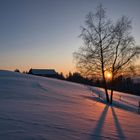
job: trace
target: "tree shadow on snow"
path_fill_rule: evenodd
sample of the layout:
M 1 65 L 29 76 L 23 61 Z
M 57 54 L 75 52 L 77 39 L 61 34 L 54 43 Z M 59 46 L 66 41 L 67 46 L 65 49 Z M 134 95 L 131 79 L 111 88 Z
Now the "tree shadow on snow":
M 125 140 L 125 136 L 122 129 L 120 124 L 119 121 L 119 120 L 117 116 L 113 107 L 111 107 L 111 109 L 114 121 L 115 125 L 118 135 L 119 136 L 121 140 Z
M 115 138 L 113 138 L 113 139 L 120 140 L 124 140 L 126 139 L 123 131 L 121 127 L 121 123 L 120 125 L 119 120 L 116 113 L 114 108 L 118 106 L 114 105 L 110 105 L 106 103 L 107 102 L 103 100 L 96 96 L 81 96 L 84 98 L 94 101 L 94 103 L 101 103 L 105 105 L 105 106 L 102 112 L 98 121 L 97 122 L 96 126 L 93 131 L 90 137 L 90 140 L 95 140 L 93 139 L 99 140 L 106 139 L 104 140 L 108 139 L 106 140 L 110 139 L 112 140 L 112 139 L 113 135 L 112 138 L 109 134 L 105 134 L 105 132 L 103 136 L 102 130 L 103 132 L 103 128 L 104 126 L 109 124 L 109 122 L 105 122 L 105 120 L 107 116 L 108 111 L 110 108 L 111 113 L 109 114 L 112 114 L 114 124 L 116 132 L 115 134 Z M 111 119 L 110 121 L 112 121 Z
M 95 140 L 93 139 L 100 140 L 106 140 L 110 139 L 110 140 L 114 139 L 118 140 L 125 140 L 125 136 L 122 129 L 117 116 L 113 107 L 108 106 L 110 105 L 105 105 L 105 106 L 95 127 L 93 130 L 92 134 L 90 136 L 89 140 Z M 111 134 L 107 133 L 106 135 L 105 131 L 103 134 L 103 130 L 105 130 L 105 125 L 109 125 L 109 122 L 105 122 L 107 115 L 108 109 L 111 108 L 111 112 L 112 112 L 113 119 L 115 126 L 116 129 L 115 138 L 114 137 L 114 133 L 112 137 Z
M 102 136 L 102 130 L 104 123 L 108 110 L 109 106 L 107 105 L 106 105 L 101 115 L 100 116 L 99 120 L 97 122 L 96 126 L 93 131 L 91 135 L 90 140 L 92 140 L 97 139 L 95 140 L 105 139 L 106 137 L 106 139 L 109 137 Z

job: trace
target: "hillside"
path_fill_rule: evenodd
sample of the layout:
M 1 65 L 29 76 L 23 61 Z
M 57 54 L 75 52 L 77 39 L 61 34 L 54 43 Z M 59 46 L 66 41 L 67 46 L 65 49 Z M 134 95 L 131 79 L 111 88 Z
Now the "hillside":
M 123 109 L 112 106 L 107 106 L 105 103 L 95 96 L 92 95 L 90 90 L 86 86 L 69 82 L 48 78 L 39 77 L 6 71 L 0 71 L 0 140 L 66 140 L 90 140 L 97 139 L 95 140 L 110 139 L 118 140 L 121 139 L 134 140 L 138 140 L 140 135 L 140 116 L 135 112 L 127 111 Z

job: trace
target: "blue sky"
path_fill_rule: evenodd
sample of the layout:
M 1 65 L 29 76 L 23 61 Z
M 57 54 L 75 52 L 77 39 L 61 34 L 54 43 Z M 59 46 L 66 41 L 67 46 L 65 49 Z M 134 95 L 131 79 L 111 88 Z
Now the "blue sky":
M 85 17 L 90 10 L 94 12 L 98 4 L 102 3 L 107 10 L 107 14 L 111 19 L 115 20 L 121 16 L 125 15 L 131 18 L 133 22 L 133 28 L 132 33 L 135 38 L 137 44 L 140 44 L 140 15 L 139 17 L 140 9 L 140 0 L 0 0 L 0 69 L 8 69 L 13 70 L 17 68 L 21 70 L 27 70 L 31 68 L 53 68 L 59 72 L 61 71 L 65 73 L 75 70 L 75 64 L 73 61 L 73 52 L 77 50 L 82 44 L 82 40 L 78 36 L 80 33 L 80 26 L 84 24 Z

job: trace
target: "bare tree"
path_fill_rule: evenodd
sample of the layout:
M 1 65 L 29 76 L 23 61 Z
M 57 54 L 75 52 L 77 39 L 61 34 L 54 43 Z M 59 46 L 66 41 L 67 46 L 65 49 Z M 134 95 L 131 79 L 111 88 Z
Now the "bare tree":
M 81 32 L 80 37 L 84 40 L 84 44 L 78 51 L 74 53 L 74 57 L 76 61 L 77 67 L 82 74 L 87 76 L 91 76 L 100 77 L 103 81 L 103 86 L 105 90 L 106 98 L 107 102 L 110 102 L 112 105 L 114 79 L 122 74 L 126 73 L 127 69 L 129 69 L 132 64 L 133 60 L 140 54 L 140 48 L 136 46 L 135 47 L 135 42 L 133 36 L 131 36 L 131 21 L 128 17 L 124 16 L 123 16 L 119 19 L 118 19 L 116 23 L 107 18 L 105 9 L 104 9 L 102 5 L 97 6 L 96 14 L 91 12 L 86 16 L 85 27 L 81 27 Z M 111 95 L 109 100 L 108 88 L 107 90 L 107 84 L 108 80 L 110 81 L 111 85 Z

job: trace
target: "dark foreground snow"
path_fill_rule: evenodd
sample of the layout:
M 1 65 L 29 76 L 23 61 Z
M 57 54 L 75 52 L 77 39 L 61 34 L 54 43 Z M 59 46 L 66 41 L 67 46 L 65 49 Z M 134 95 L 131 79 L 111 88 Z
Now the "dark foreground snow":
M 53 79 L 37 77 L 33 76 L 26 75 L 5 71 L 0 71 L 0 140 L 99 140 L 111 139 L 118 140 L 139 140 L 140 134 L 140 116 L 136 113 L 117 108 L 114 106 L 108 106 L 104 103 L 99 100 L 96 96 L 92 97 L 90 92 L 87 87 L 82 85 Z

